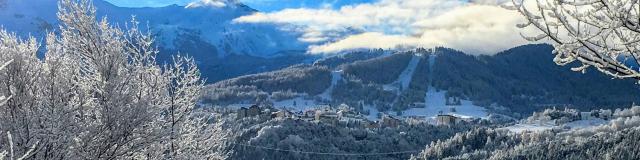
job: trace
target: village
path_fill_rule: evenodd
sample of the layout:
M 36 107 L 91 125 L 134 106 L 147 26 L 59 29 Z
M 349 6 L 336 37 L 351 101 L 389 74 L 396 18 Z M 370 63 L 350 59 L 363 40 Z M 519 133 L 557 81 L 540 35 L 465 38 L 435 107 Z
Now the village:
M 334 107 L 330 105 L 319 105 L 316 107 L 302 111 L 293 111 L 283 108 L 277 109 L 267 105 L 262 106 L 255 104 L 248 107 L 241 107 L 236 110 L 237 119 L 241 119 L 255 117 L 266 117 L 270 119 L 281 120 L 299 120 L 318 123 L 322 123 L 332 125 L 341 125 L 353 127 L 360 127 L 373 129 L 378 128 L 396 128 L 402 125 L 414 125 L 426 123 L 429 124 L 445 126 L 461 125 L 480 121 L 480 118 L 464 118 L 456 116 L 452 114 L 442 114 L 442 112 L 435 117 L 419 116 L 408 116 L 404 117 L 400 116 L 395 116 L 381 112 L 379 119 L 369 119 L 364 115 L 356 112 L 350 107 L 344 104 Z

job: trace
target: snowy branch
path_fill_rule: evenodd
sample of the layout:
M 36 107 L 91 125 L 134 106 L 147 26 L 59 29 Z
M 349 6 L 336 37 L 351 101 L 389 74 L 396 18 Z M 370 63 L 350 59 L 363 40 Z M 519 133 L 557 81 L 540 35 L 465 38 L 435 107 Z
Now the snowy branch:
M 635 67 L 640 61 L 640 5 L 637 0 L 513 0 L 511 5 L 504 8 L 515 10 L 522 14 L 528 21 L 528 23 L 517 26 L 521 28 L 533 28 L 542 32 L 542 35 L 531 37 L 524 36 L 526 40 L 537 41 L 546 38 L 554 43 L 556 57 L 553 61 L 560 65 L 566 65 L 577 61 L 582 65 L 571 70 L 583 72 L 590 67 L 594 67 L 599 71 L 616 78 L 632 78 L 640 81 L 639 68 Z

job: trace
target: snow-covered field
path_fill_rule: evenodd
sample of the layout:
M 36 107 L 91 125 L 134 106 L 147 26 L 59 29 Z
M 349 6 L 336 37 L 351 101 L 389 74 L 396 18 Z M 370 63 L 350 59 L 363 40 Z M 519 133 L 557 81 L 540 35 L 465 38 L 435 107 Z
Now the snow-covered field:
M 593 127 L 601 125 L 607 124 L 610 122 L 605 120 L 596 118 L 597 119 L 587 120 L 581 120 L 568 123 L 564 124 L 563 126 L 569 127 L 572 129 L 580 129 Z
M 321 106 L 312 99 L 306 99 L 302 97 L 298 97 L 290 99 L 274 102 L 273 102 L 274 107 L 278 109 L 284 109 L 292 111 L 303 111 L 319 107 Z M 247 104 L 237 103 L 239 104 L 234 104 L 226 105 L 226 108 L 234 109 L 238 109 L 242 107 L 249 107 L 254 104 Z
M 485 108 L 479 106 L 473 105 L 471 101 L 465 100 L 461 100 L 461 105 L 446 105 L 445 95 L 445 91 L 435 91 L 432 86 L 425 96 L 426 108 L 413 108 L 403 111 L 402 117 L 421 116 L 429 119 L 434 118 L 442 111 L 442 114 L 447 114 L 452 115 L 463 118 L 485 118 L 489 116 Z M 374 107 L 372 106 L 365 106 L 365 110 L 369 110 L 369 114 L 366 119 L 373 120 L 378 120 L 377 114 L 380 112 Z M 455 108 L 455 112 L 451 112 L 451 108 Z M 395 115 L 395 113 L 386 113 L 391 115 Z
M 313 99 L 305 99 L 302 97 L 298 97 L 296 98 L 291 99 L 275 102 L 274 103 L 274 107 L 280 109 L 286 109 L 292 111 L 303 111 L 316 108 L 317 107 L 319 107 L 319 103 L 318 105 Z
M 599 126 L 601 125 L 608 124 L 609 122 L 602 119 L 594 118 L 596 119 L 586 120 L 580 120 L 567 123 L 563 124 L 555 124 L 551 122 L 535 123 L 522 123 L 516 124 L 512 126 L 504 127 L 504 129 L 508 129 L 510 131 L 518 133 L 525 131 L 529 131 L 534 132 L 548 130 L 555 128 L 574 130 L 577 129 L 581 129 Z
M 507 127 L 504 128 L 507 129 L 507 130 L 518 133 L 526 131 L 532 131 L 532 132 L 548 130 L 553 128 L 555 126 L 552 124 L 515 124 L 515 125 Z
M 471 101 L 465 100 L 461 100 L 461 105 L 446 105 L 445 91 L 436 91 L 434 87 L 430 87 L 425 97 L 425 108 L 412 108 L 407 110 L 403 112 L 403 116 L 424 116 L 433 118 L 437 116 L 441 111 L 443 115 L 444 114 L 454 115 L 463 118 L 486 118 L 488 115 L 485 108 L 479 106 L 473 105 Z M 451 108 L 455 108 L 455 112 L 452 112 Z

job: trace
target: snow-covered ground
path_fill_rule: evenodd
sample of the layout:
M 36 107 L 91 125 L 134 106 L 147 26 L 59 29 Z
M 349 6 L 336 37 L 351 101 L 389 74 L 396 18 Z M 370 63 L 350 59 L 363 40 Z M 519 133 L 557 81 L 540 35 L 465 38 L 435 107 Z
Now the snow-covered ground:
M 407 110 L 403 112 L 403 116 L 424 116 L 432 118 L 437 116 L 441 112 L 444 114 L 452 115 L 463 118 L 486 118 L 488 115 L 485 108 L 479 106 L 473 105 L 471 101 L 465 100 L 461 100 L 461 105 L 446 105 L 445 91 L 436 91 L 434 87 L 430 87 L 425 97 L 425 108 L 412 108 Z M 455 108 L 455 112 L 452 112 L 451 108 Z
M 445 95 L 446 91 L 436 91 L 434 87 L 430 87 L 425 96 L 425 108 L 413 108 L 403 111 L 402 117 L 417 116 L 423 116 L 427 118 L 435 118 L 439 113 L 452 115 L 463 118 L 486 118 L 488 115 L 485 108 L 479 106 L 473 105 L 471 101 L 465 100 L 461 100 L 461 105 L 447 105 Z M 406 69 L 401 74 L 398 79 L 392 83 L 383 86 L 384 90 L 395 91 L 400 95 L 399 88 L 408 88 L 416 68 L 420 60 L 420 56 L 413 56 Z M 377 119 L 378 111 L 373 107 L 366 108 L 370 111 L 368 118 L 373 120 Z M 431 66 L 435 61 L 436 55 L 429 55 L 429 62 Z M 453 107 L 456 112 L 451 112 Z M 428 76 L 431 78 L 436 75 Z
M 587 120 L 581 120 L 568 123 L 564 124 L 563 126 L 569 127 L 572 129 L 580 129 L 593 127 L 601 125 L 608 124 L 609 122 L 602 119 L 596 118 L 595 119 Z
M 526 131 L 530 131 L 534 132 L 548 130 L 553 128 L 555 126 L 552 124 L 515 124 L 515 125 L 507 127 L 504 128 L 509 130 L 509 131 L 518 133 Z
M 557 125 L 552 122 L 538 123 L 522 123 L 516 124 L 512 126 L 504 127 L 504 129 L 508 129 L 510 131 L 518 133 L 525 131 L 529 131 L 534 132 L 548 130 L 555 128 L 566 129 L 570 130 L 581 129 L 600 126 L 601 125 L 608 124 L 609 122 L 602 119 L 596 118 L 588 120 L 580 120 L 567 123 L 563 124 L 559 124 Z
M 322 106 L 314 101 L 313 99 L 305 99 L 305 98 L 301 96 L 295 98 L 283 100 L 281 101 L 273 102 L 273 107 L 279 109 L 284 109 L 292 111 L 303 111 L 320 107 Z M 234 109 L 238 109 L 242 107 L 249 107 L 255 104 L 236 103 L 238 104 L 231 104 L 224 106 L 227 108 Z
M 414 55 L 403 72 L 400 74 L 397 80 L 389 84 L 383 85 L 383 89 L 389 91 L 393 91 L 399 94 L 400 92 L 400 88 L 404 89 L 408 88 L 413 76 L 413 75 L 420 60 L 420 56 Z
M 343 71 L 341 70 L 337 70 L 339 71 L 332 71 L 331 75 L 332 77 L 331 83 L 330 87 L 326 89 L 323 93 L 319 94 L 318 96 L 326 100 L 332 100 L 332 96 L 331 95 L 336 85 L 339 80 L 342 80 L 342 75 Z
M 225 108 L 232 109 L 238 109 L 242 107 L 247 107 L 247 108 L 251 106 L 252 105 L 254 104 L 245 104 L 239 103 L 237 104 L 230 104 L 225 106 Z
M 280 109 L 286 109 L 292 111 L 303 111 L 316 108 L 317 107 L 319 107 L 319 103 L 318 105 L 313 99 L 305 99 L 302 97 L 296 97 L 296 98 L 275 102 L 274 103 L 274 107 Z

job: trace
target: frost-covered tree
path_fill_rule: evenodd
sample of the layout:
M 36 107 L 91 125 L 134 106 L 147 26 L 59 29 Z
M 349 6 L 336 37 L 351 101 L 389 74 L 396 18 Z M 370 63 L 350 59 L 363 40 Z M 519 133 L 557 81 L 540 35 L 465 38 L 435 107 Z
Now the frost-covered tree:
M 13 137 L 10 132 L 6 132 L 7 136 L 7 140 L 9 143 L 9 150 L 1 151 L 0 154 L 0 160 L 4 160 L 7 157 L 12 160 L 15 159 L 20 160 L 28 158 L 32 155 L 31 154 L 35 148 L 35 145 L 39 144 L 37 142 L 28 150 L 20 156 L 15 155 L 15 153 L 13 147 Z M 0 106 L 4 105 L 10 97 L 0 96 Z M 1 66 L 0 65 L 0 70 L 2 70 L 13 61 L 11 60 L 10 60 L 6 62 Z
M 507 8 L 516 10 L 526 18 L 526 23 L 517 25 L 522 28 L 532 28 L 543 33 L 536 36 L 525 35 L 526 39 L 532 41 L 547 39 L 554 43 L 555 62 L 559 65 L 566 65 L 576 61 L 583 65 L 571 69 L 583 72 L 591 66 L 608 75 L 618 78 L 632 78 L 640 81 L 640 75 L 638 66 L 640 59 L 640 5 L 638 0 L 513 0 L 513 5 L 507 6 Z
M 640 116 L 634 113 L 638 107 L 631 108 L 618 111 L 614 114 L 620 116 L 606 124 L 590 127 L 560 131 L 549 130 L 537 131 L 513 132 L 503 128 L 479 128 L 457 134 L 451 138 L 428 145 L 421 153 L 412 157 L 414 159 L 640 159 Z M 574 112 L 570 110 L 561 111 L 553 109 L 549 109 L 540 114 L 531 117 L 528 119 L 534 119 L 541 116 L 560 115 Z M 610 112 L 603 110 L 594 110 L 591 112 Z
M 56 32 L 47 34 L 45 45 L 40 44 L 33 38 L 24 40 L 11 33 L 0 31 L 0 62 L 12 61 L 0 73 L 0 95 L 11 95 L 4 105 L 0 106 L 0 133 L 11 133 L 11 139 L 0 139 L 0 151 L 11 147 L 11 154 L 20 155 L 30 152 L 32 159 L 187 159 L 214 157 L 205 143 L 193 143 L 194 141 L 209 140 L 216 136 L 211 127 L 206 125 L 205 116 L 193 114 L 196 101 L 203 84 L 193 58 L 175 57 L 173 63 L 162 66 L 156 63 L 157 50 L 153 45 L 153 39 L 150 34 L 140 30 L 135 19 L 125 26 L 114 26 L 109 24 L 105 18 L 97 21 L 95 8 L 89 0 L 60 0 L 58 16 L 60 25 Z M 45 50 L 45 58 L 41 59 L 36 56 L 39 50 Z

